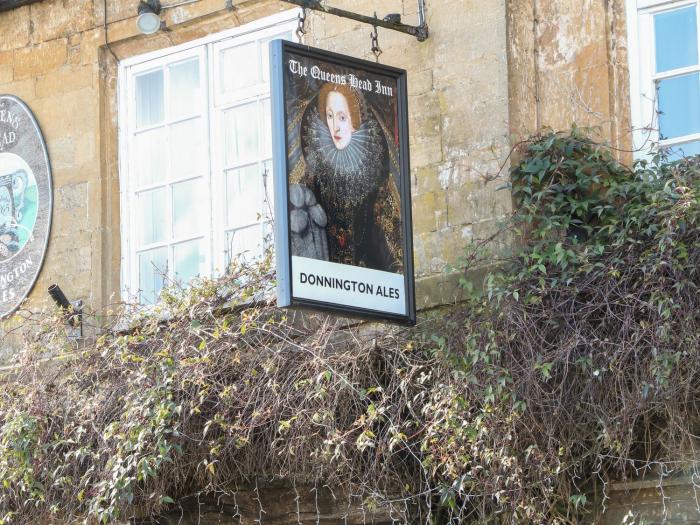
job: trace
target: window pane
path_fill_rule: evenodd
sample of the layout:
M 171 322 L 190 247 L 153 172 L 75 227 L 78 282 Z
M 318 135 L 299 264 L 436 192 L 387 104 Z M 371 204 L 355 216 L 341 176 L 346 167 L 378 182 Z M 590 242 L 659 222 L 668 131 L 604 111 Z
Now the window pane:
M 263 81 L 266 83 L 269 82 L 269 45 L 272 40 L 279 39 L 288 40 L 292 40 L 292 32 L 286 32 L 263 41 L 260 43 L 261 63 Z
M 257 46 L 255 42 L 246 44 L 226 49 L 221 52 L 221 60 L 220 64 L 221 76 L 221 87 L 222 93 L 230 93 L 236 90 L 258 84 L 260 77 L 258 66 L 258 61 Z
M 164 118 L 163 83 L 163 70 L 159 70 L 140 75 L 136 77 L 136 126 L 139 128 L 154 125 L 162 122 Z
M 247 225 L 258 221 L 261 210 L 260 180 L 261 176 L 259 165 L 255 164 L 244 168 L 226 171 L 226 207 L 227 225 L 233 227 Z
M 210 206 L 203 200 L 206 193 L 203 187 L 204 181 L 200 178 L 172 185 L 172 191 L 173 207 L 172 211 L 173 229 L 173 236 L 177 238 L 190 237 L 194 235 L 202 233 L 203 227 L 203 223 L 202 218 L 209 213 Z
M 200 82 L 199 81 L 199 60 L 196 58 L 169 66 L 169 96 L 169 118 L 174 119 L 186 115 L 191 115 L 194 113 L 199 113 Z
M 192 278 L 199 276 L 203 274 L 204 258 L 201 247 L 201 240 L 196 240 L 174 245 L 174 264 L 175 278 L 182 284 L 186 284 L 190 282 Z
M 262 224 L 263 232 L 263 245 L 265 249 L 270 248 L 268 247 L 274 246 L 274 225 L 270 220 Z
M 659 81 L 658 87 L 659 125 L 661 138 L 672 138 L 700 132 L 700 74 L 694 73 Z
M 137 179 L 139 187 L 160 183 L 165 179 L 165 173 L 166 169 L 165 156 L 166 151 L 164 147 L 164 128 L 158 128 L 134 135 L 134 167 L 137 174 Z
M 250 261 L 261 256 L 263 240 L 262 237 L 262 224 L 227 232 L 226 237 L 226 246 L 225 250 L 227 266 L 233 261 L 239 258 L 245 261 Z
M 258 154 L 258 120 L 257 103 L 249 103 L 226 111 L 224 117 L 226 157 L 226 162 L 229 166 L 236 163 L 256 158 Z
M 267 157 L 272 155 L 271 116 L 270 103 L 270 99 L 266 99 L 261 102 L 262 112 L 262 155 Z
M 681 158 L 700 154 L 700 141 L 693 142 L 677 145 L 666 148 L 666 151 L 668 155 L 668 159 L 672 161 L 681 159 Z
M 696 11 L 695 5 L 689 7 L 655 15 L 654 20 L 656 55 L 656 71 L 661 72 L 698 64 L 698 51 Z
M 140 302 L 150 304 L 155 303 L 163 287 L 167 273 L 167 248 L 160 248 L 151 250 L 139 254 L 139 278 Z
M 137 225 L 140 231 L 141 246 L 164 241 L 166 237 L 166 227 L 165 223 L 166 215 L 165 211 L 166 203 L 166 192 L 165 188 L 159 188 L 154 190 L 143 192 L 138 196 L 139 212 L 139 222 Z
M 268 219 L 272 219 L 274 216 L 274 185 L 273 166 L 271 160 L 268 160 L 263 163 L 263 187 L 264 193 L 263 218 Z
M 201 124 L 201 119 L 198 118 L 189 120 L 170 126 L 170 156 L 171 160 L 170 169 L 170 180 L 199 175 L 202 173 L 203 157 L 203 144 L 204 135 Z

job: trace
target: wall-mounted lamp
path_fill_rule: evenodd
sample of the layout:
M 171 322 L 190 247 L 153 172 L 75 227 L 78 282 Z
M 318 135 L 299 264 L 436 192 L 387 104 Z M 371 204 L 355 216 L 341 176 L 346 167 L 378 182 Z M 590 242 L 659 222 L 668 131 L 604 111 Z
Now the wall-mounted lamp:
M 137 22 L 137 26 L 140 32 L 145 35 L 149 35 L 157 32 L 161 27 L 161 22 L 160 15 L 162 7 L 161 6 L 160 0 L 140 0 L 137 10 L 138 14 Z
M 73 302 L 69 302 L 62 290 L 57 284 L 53 284 L 48 287 L 48 292 L 54 301 L 62 310 L 66 320 L 68 336 L 71 339 L 81 339 L 83 336 L 83 302 L 79 300 Z
M 183 0 L 173 4 L 161 5 L 160 0 L 140 0 L 137 9 L 138 16 L 137 21 L 137 25 L 139 32 L 145 35 L 149 35 L 155 33 L 160 30 L 169 31 L 165 23 L 160 17 L 161 12 L 167 9 L 175 8 L 198 2 L 200 0 Z M 230 11 L 234 9 L 233 0 L 227 0 L 225 7 Z

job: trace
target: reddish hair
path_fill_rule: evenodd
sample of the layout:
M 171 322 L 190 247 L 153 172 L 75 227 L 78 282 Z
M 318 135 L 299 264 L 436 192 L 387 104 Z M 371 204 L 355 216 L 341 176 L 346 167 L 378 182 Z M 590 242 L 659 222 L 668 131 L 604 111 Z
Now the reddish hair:
M 331 92 L 336 92 L 344 96 L 347 101 L 351 120 L 355 129 L 358 129 L 362 122 L 361 111 L 361 106 L 358 93 L 353 89 L 345 85 L 339 84 L 327 83 L 322 86 L 319 92 L 318 99 L 318 109 L 320 115 L 325 115 L 327 98 Z

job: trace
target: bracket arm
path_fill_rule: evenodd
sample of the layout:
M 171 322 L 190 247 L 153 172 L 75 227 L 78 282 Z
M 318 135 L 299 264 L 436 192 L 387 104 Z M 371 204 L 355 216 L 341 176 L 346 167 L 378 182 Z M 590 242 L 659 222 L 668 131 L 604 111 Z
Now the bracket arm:
M 281 0 L 295 5 L 305 8 L 361 22 L 370 25 L 401 32 L 416 37 L 418 41 L 422 42 L 428 38 L 429 34 L 428 28 L 424 18 L 424 14 L 422 0 L 419 1 L 419 16 L 421 25 L 415 26 L 404 24 L 400 22 L 393 22 L 373 17 L 363 15 L 342 9 L 322 5 L 320 0 Z

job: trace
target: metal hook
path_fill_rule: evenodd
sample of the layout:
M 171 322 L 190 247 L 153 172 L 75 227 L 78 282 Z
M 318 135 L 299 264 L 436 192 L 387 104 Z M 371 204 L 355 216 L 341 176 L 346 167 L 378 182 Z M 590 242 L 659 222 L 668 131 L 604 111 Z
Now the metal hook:
M 371 50 L 375 57 L 377 64 L 379 61 L 379 57 L 382 53 L 381 49 L 378 42 L 378 30 L 377 25 L 373 25 L 373 30 L 370 34 L 371 40 Z M 375 11 L 374 18 L 377 19 L 377 15 Z
M 306 17 L 306 8 L 302 6 L 302 10 L 298 17 L 298 26 L 296 30 L 296 34 L 300 42 L 306 33 L 305 27 Z

